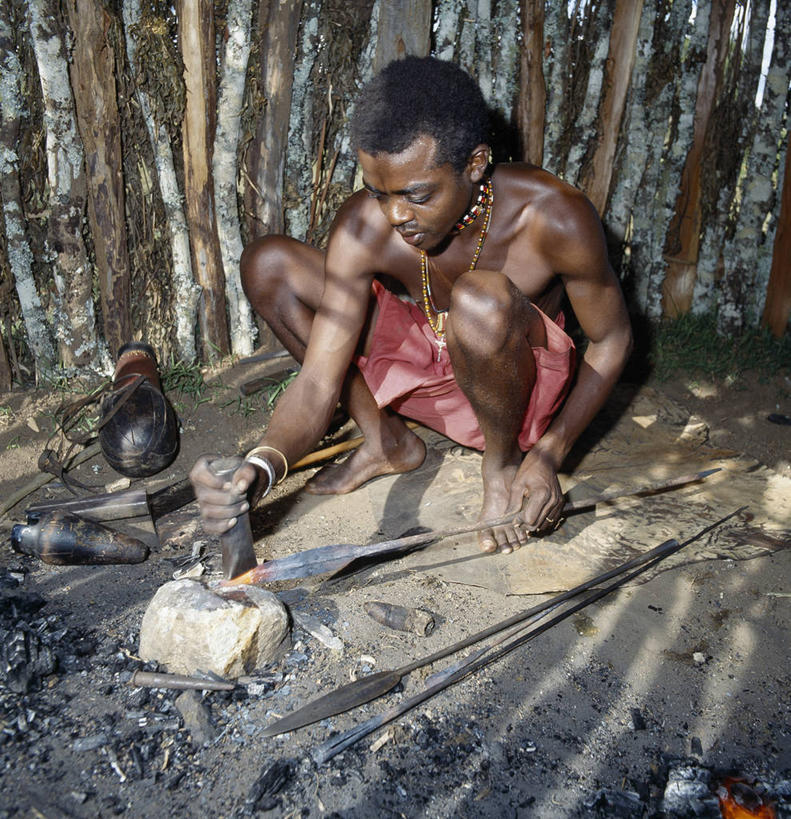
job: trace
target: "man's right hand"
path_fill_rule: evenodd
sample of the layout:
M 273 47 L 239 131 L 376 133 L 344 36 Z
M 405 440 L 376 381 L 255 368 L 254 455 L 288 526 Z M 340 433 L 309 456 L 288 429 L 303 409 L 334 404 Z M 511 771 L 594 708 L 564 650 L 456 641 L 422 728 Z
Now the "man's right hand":
M 220 535 L 226 532 L 234 526 L 238 516 L 249 511 L 248 490 L 257 480 L 257 469 L 248 462 L 243 463 L 230 478 L 218 478 L 209 467 L 210 457 L 203 455 L 198 458 L 189 475 L 199 506 L 203 528 L 207 534 Z

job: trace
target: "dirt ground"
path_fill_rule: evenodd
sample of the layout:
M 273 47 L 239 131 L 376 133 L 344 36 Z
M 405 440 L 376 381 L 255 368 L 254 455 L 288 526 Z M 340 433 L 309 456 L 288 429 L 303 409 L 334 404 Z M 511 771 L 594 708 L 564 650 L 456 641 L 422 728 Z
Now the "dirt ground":
M 332 650 L 296 626 L 278 662 L 256 672 L 257 685 L 203 696 L 212 720 L 203 742 L 185 727 L 171 690 L 133 688 L 140 625 L 147 603 L 198 541 L 207 543 L 207 578 L 220 573 L 217 545 L 201 533 L 193 505 L 157 524 L 161 542 L 146 562 L 130 566 L 56 567 L 10 550 L 9 532 L 31 501 L 65 494 L 55 481 L 18 504 L 0 524 L 0 817 L 191 816 L 536 816 L 720 816 L 715 789 L 727 773 L 747 780 L 774 800 L 778 816 L 791 816 L 791 674 L 787 641 L 791 616 L 791 549 L 748 561 L 714 560 L 666 571 L 644 585 L 616 593 L 560 624 L 506 658 L 429 700 L 322 766 L 311 755 L 322 742 L 419 691 L 435 666 L 409 674 L 395 693 L 355 711 L 292 733 L 265 739 L 261 730 L 275 718 L 357 676 L 400 666 L 536 603 L 536 596 L 511 596 L 474 585 L 447 582 L 405 558 L 336 582 L 303 581 L 277 590 L 295 612 L 315 616 L 343 641 L 343 651 Z M 260 560 L 332 542 L 367 543 L 401 535 L 408 527 L 415 478 L 383 479 L 356 493 L 327 502 L 299 492 L 312 468 L 293 473 L 252 521 Z M 783 372 L 766 381 L 750 375 L 737 384 L 707 383 L 684 376 L 652 385 L 707 424 L 710 444 L 746 453 L 785 477 L 791 477 L 791 427 L 766 420 L 770 414 L 791 415 L 791 377 Z M 253 445 L 269 413 L 261 396 L 239 397 L 240 384 L 284 367 L 282 362 L 210 370 L 203 391 L 170 394 L 182 422 L 181 451 L 173 466 L 142 484 L 151 491 L 184 476 L 198 454 L 240 452 Z M 0 499 L 5 501 L 33 477 L 63 395 L 17 390 L 0 397 Z M 430 609 L 438 625 L 428 638 L 385 629 L 366 616 L 364 604 L 377 599 Z M 119 477 L 98 455 L 74 472 L 96 492 L 118 487 Z M 440 470 L 456 450 L 445 439 L 427 436 Z M 30 669 L 29 691 L 14 691 L 10 671 Z M 476 489 L 471 487 L 465 514 L 475 514 Z

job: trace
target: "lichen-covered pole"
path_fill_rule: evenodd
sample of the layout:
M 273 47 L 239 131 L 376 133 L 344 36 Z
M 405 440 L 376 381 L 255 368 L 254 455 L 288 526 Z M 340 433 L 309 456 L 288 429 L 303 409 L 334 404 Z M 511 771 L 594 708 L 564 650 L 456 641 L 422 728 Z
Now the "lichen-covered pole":
M 286 215 L 286 228 L 289 235 L 304 241 L 308 233 L 310 206 L 313 182 L 313 163 L 316 159 L 313 133 L 314 121 L 314 96 L 310 76 L 319 57 L 319 17 L 321 10 L 321 0 L 307 0 L 304 4 L 297 61 L 294 70 L 294 81 L 288 129 L 288 145 L 285 174 L 294 188 L 294 204 L 288 208 Z
M 374 70 L 378 71 L 394 59 L 399 59 L 407 55 L 425 56 L 429 53 L 431 22 L 431 0 L 392 0 L 382 4 L 380 8 L 379 25 L 374 62 Z
M 712 0 L 706 56 L 697 81 L 692 140 L 682 171 L 674 212 L 667 232 L 664 251 L 667 267 L 662 287 L 664 315 L 675 317 L 689 312 L 693 296 L 702 223 L 703 179 L 704 153 L 708 144 L 710 121 L 722 83 L 722 76 L 729 47 L 730 32 L 736 0 Z
M 130 310 L 130 264 L 128 255 L 119 112 L 116 95 L 115 56 L 113 45 L 108 35 L 111 22 L 102 4 L 96 0 L 67 0 L 66 6 L 75 41 L 70 68 L 78 126 L 86 157 L 89 220 L 99 283 L 102 322 L 104 337 L 112 354 L 132 338 Z
M 546 89 L 543 68 L 544 34 L 544 0 L 521 0 L 520 5 L 522 32 L 522 43 L 520 55 L 520 91 L 518 105 L 518 123 L 524 159 L 528 162 L 541 166 L 543 159 Z
M 211 172 L 216 116 L 216 71 L 213 5 L 209 0 L 180 0 L 178 7 L 179 45 L 184 66 L 186 101 L 182 131 L 182 146 L 184 170 L 184 193 L 186 202 L 192 262 L 197 280 L 202 289 L 199 316 L 203 353 L 206 360 L 227 355 L 230 351 L 225 299 L 225 285 L 216 226 L 213 177 Z
M 615 165 L 611 194 L 605 220 L 607 227 L 620 242 L 625 242 L 637 195 L 643 176 L 646 171 L 648 155 L 651 144 L 649 133 L 649 114 L 646 103 L 648 69 L 652 55 L 652 43 L 657 10 L 657 0 L 645 0 L 638 30 L 633 71 L 629 92 L 625 121 L 629 125 L 622 132 L 616 153 L 619 158 Z
M 83 238 L 83 226 L 87 195 L 83 148 L 77 130 L 71 88 L 69 82 L 66 47 L 63 36 L 64 27 L 57 0 L 30 0 L 27 7 L 29 29 L 38 67 L 44 108 L 49 194 L 47 241 L 48 262 L 51 262 L 56 296 L 56 308 L 52 323 L 57 326 L 61 361 L 66 367 L 81 369 L 101 369 L 97 340 L 92 288 L 92 272 Z
M 55 352 L 33 273 L 33 255 L 26 235 L 19 176 L 19 160 L 17 149 L 20 121 L 25 109 L 19 90 L 21 67 L 14 48 L 12 9 L 12 3 L 0 3 L 0 97 L 2 101 L 0 108 L 0 197 L 2 204 L 6 244 L 6 256 L 16 289 L 24 322 L 28 345 L 32 353 L 37 373 L 51 371 L 55 363 Z M 10 373 L 6 389 L 10 386 Z
M 606 2 L 597 6 L 586 9 L 586 14 L 591 15 L 588 36 L 596 43 L 589 67 L 586 90 L 582 109 L 574 124 L 576 136 L 568 155 L 564 170 L 564 179 L 573 184 L 577 185 L 582 166 L 583 158 L 601 138 L 597 127 L 600 103 L 602 98 L 605 67 L 605 62 L 608 56 L 610 36 L 610 16 Z
M 569 71 L 570 22 L 567 2 L 553 3 L 545 17 L 545 39 L 546 45 L 544 70 L 547 92 L 546 123 L 543 164 L 550 172 L 558 174 L 560 168 L 560 155 L 559 144 L 564 122 L 563 109 L 568 103 L 567 95 Z
M 137 45 L 135 31 L 141 23 L 140 0 L 123 0 L 124 35 L 130 69 L 137 78 L 135 85 L 135 96 L 140 108 L 152 147 L 160 191 L 166 216 L 166 227 L 171 251 L 172 267 L 173 304 L 176 346 L 179 360 L 192 363 L 196 357 L 195 329 L 200 292 L 193 275 L 189 244 L 189 237 L 183 203 L 183 197 L 177 180 L 170 137 L 164 124 L 156 121 L 153 110 L 153 103 L 136 68 Z
M 598 140 L 590 162 L 584 166 L 580 178 L 580 185 L 600 214 L 604 214 L 608 199 L 613 172 L 614 158 L 628 91 L 633 72 L 638 34 L 643 5 L 642 0 L 617 0 L 609 40 L 609 51 L 605 65 L 604 86 L 597 131 Z
M 778 140 L 785 123 L 791 76 L 791 3 L 777 3 L 774 41 L 758 123 L 751 146 L 743 188 L 741 205 L 733 237 L 726 243 L 723 254 L 725 262 L 720 294 L 717 327 L 721 334 L 728 335 L 757 324 L 762 313 L 771 265 L 776 219 L 766 220 L 773 212 L 777 192 L 776 185 L 783 186 L 784 150 L 778 150 Z
M 674 121 L 674 112 L 678 107 L 677 93 L 679 62 L 683 43 L 690 37 L 689 24 L 691 0 L 675 3 L 666 15 L 659 4 L 655 18 L 655 47 L 649 61 L 646 82 L 645 105 L 646 123 L 645 138 L 646 150 L 644 172 L 640 178 L 634 202 L 631 241 L 634 297 L 640 310 L 646 317 L 657 318 L 661 316 L 661 283 L 664 265 L 661 255 L 667 225 L 670 218 L 667 188 L 677 183 L 678 171 L 667 157 L 674 147 L 666 145 L 669 124 Z M 676 198 L 674 187 L 671 202 Z
M 698 314 L 712 313 L 716 304 L 722 265 L 722 252 L 746 149 L 752 140 L 757 121 L 756 97 L 760 76 L 771 4 L 770 0 L 754 0 L 747 6 L 736 7 L 740 18 L 740 32 L 747 28 L 747 37 L 742 33 L 733 45 L 735 73 L 730 86 L 723 93 L 727 94 L 728 119 L 735 123 L 734 130 L 718 136 L 719 152 L 727 157 L 726 161 L 718 160 L 714 180 L 710 174 L 706 184 L 717 188 L 717 199 L 703 226 L 691 312 Z M 737 54 L 744 41 L 743 52 Z
M 231 347 L 234 354 L 244 356 L 252 354 L 255 331 L 251 307 L 242 290 L 239 263 L 243 248 L 237 200 L 237 151 L 240 132 L 240 121 L 247 64 L 250 51 L 250 34 L 251 0 L 231 0 L 227 12 L 217 109 L 217 125 L 213 158 L 213 168 L 217 214 L 217 229 L 225 279 Z

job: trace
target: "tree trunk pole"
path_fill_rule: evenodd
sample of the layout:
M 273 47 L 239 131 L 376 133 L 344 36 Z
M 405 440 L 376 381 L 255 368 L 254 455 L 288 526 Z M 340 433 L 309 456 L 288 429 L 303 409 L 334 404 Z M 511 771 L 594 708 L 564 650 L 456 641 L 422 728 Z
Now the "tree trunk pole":
M 179 41 L 184 68 L 186 102 L 182 132 L 183 138 L 184 184 L 193 268 L 202 292 L 199 314 L 204 358 L 211 359 L 230 353 L 224 281 L 216 224 L 212 167 L 212 144 L 215 131 L 216 97 L 215 35 L 212 3 L 208 0 L 180 0 L 178 7 Z
M 786 148 L 784 179 L 779 221 L 775 239 L 772 263 L 762 320 L 763 325 L 767 327 L 775 337 L 780 338 L 784 335 L 791 315 L 791 136 Z
M 24 103 L 20 93 L 21 67 L 16 53 L 13 32 L 16 21 L 12 17 L 11 3 L 0 3 L 0 72 L 2 92 L 2 105 L 0 109 L 0 200 L 2 204 L 8 264 L 16 289 L 25 326 L 28 346 L 33 355 L 36 372 L 48 372 L 55 367 L 55 351 L 33 273 L 33 256 L 27 236 L 19 175 L 18 141 L 21 117 L 24 111 Z M 7 344 L 11 348 L 10 335 Z M 10 388 L 10 371 L 8 384 Z
M 48 261 L 52 262 L 52 274 L 57 295 L 57 334 L 62 362 L 66 367 L 83 368 L 100 368 L 92 288 L 92 272 L 82 234 L 87 195 L 83 148 L 77 132 L 72 92 L 69 82 L 63 23 L 58 0 L 28 0 L 29 27 L 37 61 L 43 101 L 49 190 L 49 206 L 47 236 Z
M 250 51 L 251 0 L 231 0 L 228 7 L 217 109 L 217 126 L 213 164 L 216 200 L 217 226 L 224 271 L 232 351 L 235 355 L 246 356 L 252 354 L 255 331 L 251 307 L 243 292 L 240 276 L 239 263 L 243 248 L 237 198 L 237 154 L 246 70 Z
M 686 314 L 691 308 L 695 282 L 702 221 L 702 174 L 711 116 L 716 103 L 729 43 L 729 34 L 735 8 L 735 0 L 712 0 L 706 60 L 698 79 L 692 142 L 683 169 L 673 217 L 667 231 L 664 254 L 668 264 L 662 287 L 663 314 L 671 317 Z
M 541 167 L 543 160 L 545 111 L 547 95 L 543 69 L 544 49 L 544 0 L 520 0 L 521 23 L 523 36 L 520 57 L 520 91 L 518 103 L 518 123 L 524 160 Z
M 181 191 L 178 184 L 170 138 L 164 124 L 156 122 L 152 109 L 152 101 L 144 86 L 143 79 L 137 75 L 136 62 L 137 43 L 133 31 L 141 22 L 140 0 L 123 0 L 124 33 L 128 59 L 135 78 L 135 97 L 140 107 L 151 145 L 164 209 L 173 269 L 172 278 L 173 291 L 172 310 L 174 315 L 175 335 L 178 357 L 181 361 L 191 363 L 196 359 L 195 331 L 200 289 L 193 276 L 188 232 Z
M 252 218 L 250 233 L 252 238 L 273 233 L 282 233 L 284 226 L 282 195 L 294 72 L 297 37 L 303 4 L 302 0 L 285 0 L 281 2 L 260 2 L 258 30 L 261 36 L 260 65 L 260 86 L 267 103 L 258 121 L 255 140 L 247 155 L 247 176 L 251 181 L 245 191 L 248 216 Z
M 432 5 L 430 0 L 393 0 L 382 4 L 380 11 L 379 27 L 374 62 L 374 72 L 378 72 L 391 61 L 410 55 L 422 57 L 428 55 L 430 45 L 431 17 Z
M 609 51 L 605 67 L 603 96 L 599 117 L 599 140 L 590 163 L 584 170 L 579 183 L 599 213 L 603 215 L 607 204 L 613 172 L 614 158 L 628 91 L 634 65 L 638 33 L 644 0 L 618 0 L 610 33 Z
M 98 275 L 104 336 L 113 354 L 132 337 L 130 309 L 130 264 L 128 255 L 119 114 L 117 105 L 114 50 L 107 35 L 110 19 L 100 0 L 69 0 L 66 4 L 75 42 L 71 66 L 71 74 L 78 125 L 86 157 L 89 216 Z

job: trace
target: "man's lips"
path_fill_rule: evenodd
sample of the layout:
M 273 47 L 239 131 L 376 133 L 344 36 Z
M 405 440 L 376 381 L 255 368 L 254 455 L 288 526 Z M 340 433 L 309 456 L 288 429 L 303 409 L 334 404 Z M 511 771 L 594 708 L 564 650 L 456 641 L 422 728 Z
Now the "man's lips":
M 424 236 L 424 232 L 416 232 L 412 233 L 400 232 L 402 239 L 407 243 L 413 246 L 418 245 L 422 240 Z

